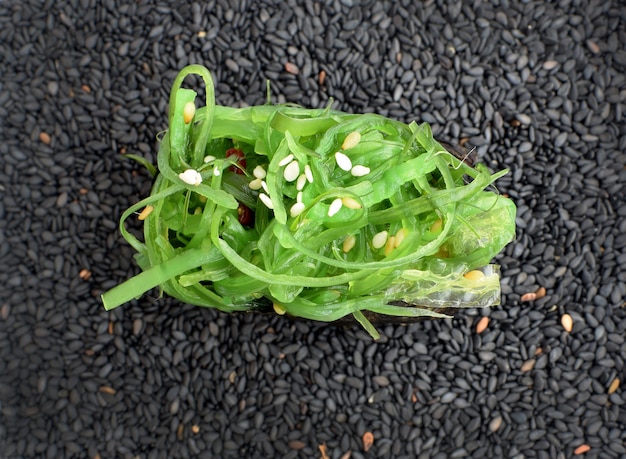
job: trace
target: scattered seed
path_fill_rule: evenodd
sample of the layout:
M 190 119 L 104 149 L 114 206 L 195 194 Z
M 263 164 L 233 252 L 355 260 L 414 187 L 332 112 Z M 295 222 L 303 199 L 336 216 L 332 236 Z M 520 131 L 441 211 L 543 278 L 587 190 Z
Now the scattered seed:
M 116 394 L 116 390 L 113 388 L 109 386 L 100 386 L 98 390 L 100 391 L 98 392 L 104 393 L 110 395 L 114 395 Z
M 384 254 L 385 256 L 389 256 L 395 248 L 395 236 L 390 236 L 387 241 L 385 245 Z
M 299 440 L 290 440 L 288 444 L 289 447 L 294 450 L 300 450 L 304 448 L 305 448 L 306 444 L 303 442 Z
M 291 74 L 295 75 L 299 74 L 299 68 L 294 64 L 290 62 L 286 62 L 288 63 L 285 63 L 285 71 Z
M 51 141 L 51 139 L 50 135 L 45 132 L 41 132 L 39 135 L 39 140 L 43 143 L 47 145 L 50 145 Z
M 92 274 L 90 270 L 86 269 L 82 269 L 79 273 L 79 277 L 84 280 L 87 280 L 91 278 Z
M 476 334 L 480 334 L 484 332 L 488 326 L 489 322 L 489 317 L 485 316 L 483 316 L 478 322 L 476 326 Z
M 212 162 L 216 160 L 216 157 L 211 155 L 208 155 L 204 157 L 203 161 L 204 163 L 208 163 Z
M 336 162 L 340 169 L 341 169 L 347 172 L 351 170 L 352 168 L 352 163 L 349 157 L 343 153 L 339 152 L 335 152 L 335 158 Z
M 324 83 L 326 78 L 326 72 L 323 70 L 322 69 L 319 73 L 318 78 L 318 82 L 320 86 L 325 84 Z
M 0 309 L 0 318 L 3 320 L 7 320 L 10 310 L 10 306 L 6 303 L 4 303 Z
M 217 167 L 213 169 L 213 175 L 216 176 L 220 176 L 221 174 L 221 170 Z
M 370 173 L 370 168 L 362 165 L 355 165 L 351 170 L 351 174 L 355 177 L 361 177 L 366 175 Z
M 258 165 L 254 168 L 253 173 L 254 177 L 258 179 L 264 179 L 266 176 L 266 171 L 262 166 Z
M 590 51 L 594 54 L 598 54 L 602 51 L 601 50 L 599 46 L 595 41 L 591 40 L 587 40 L 587 42 L 586 43 Z
M 286 314 L 286 309 L 281 305 L 277 303 L 273 303 L 273 308 L 277 315 L 282 315 Z
M 562 315 L 561 319 L 561 323 L 563 327 L 568 333 L 572 331 L 573 325 L 573 321 L 572 317 L 568 314 L 567 313 Z
M 343 205 L 347 208 L 354 210 L 361 209 L 362 205 L 355 199 L 351 197 L 347 196 L 342 198 L 341 199 Z
M 400 228 L 402 229 L 399 229 L 395 236 L 395 247 L 397 248 L 402 242 L 406 237 L 408 234 L 408 230 L 404 228 Z
M 197 171 L 193 169 L 188 169 L 178 175 L 181 180 L 186 183 L 190 185 L 197 186 L 202 183 L 202 178 L 201 174 Z
M 194 425 L 191 426 L 191 429 L 192 433 L 197 434 L 200 432 L 200 428 L 199 426 L 194 424 Z
M 485 278 L 485 274 L 482 271 L 478 270 L 472 270 L 466 273 L 465 273 L 463 277 L 469 280 L 473 281 L 477 281 L 481 280 Z
M 620 379 L 616 377 L 611 383 L 608 389 L 608 394 L 610 395 L 616 392 L 620 385 Z
M 138 220 L 142 221 L 146 219 L 151 213 L 154 209 L 155 208 L 151 205 L 147 205 L 141 212 L 138 216 Z
M 374 437 L 372 433 L 368 431 L 364 433 L 362 438 L 363 444 L 363 448 L 364 452 L 367 452 L 373 445 L 374 441 Z
M 431 225 L 430 230 L 432 232 L 437 232 L 441 230 L 443 226 L 443 222 L 440 218 L 439 220 L 437 220 Z
M 300 215 L 304 212 L 305 209 L 305 205 L 301 202 L 295 202 L 290 209 L 290 214 L 292 218 L 294 218 Z
M 279 161 L 278 166 L 281 167 L 285 166 L 292 162 L 294 159 L 294 155 L 291 153 L 289 154 L 281 160 Z
M 526 302 L 533 301 L 535 300 L 537 296 L 535 292 L 529 292 L 524 294 L 523 294 L 520 299 L 522 302 Z
M 270 197 L 264 193 L 260 193 L 259 195 L 259 199 L 263 202 L 264 205 L 270 209 L 274 209 L 274 206 L 272 201 Z
M 536 361 L 533 357 L 533 359 L 529 359 L 524 362 L 523 363 L 520 368 L 520 371 L 524 373 L 532 370 L 534 367 L 536 363 Z
M 489 430 L 493 433 L 497 431 L 501 426 L 503 421 L 503 419 L 501 416 L 497 416 L 490 421 L 489 426 Z
M 194 102 L 190 101 L 185 104 L 185 105 L 183 109 L 183 119 L 185 124 L 189 124 L 192 121 L 195 114 L 196 108 Z
M 354 131 L 349 134 L 346 137 L 343 142 L 341 147 L 343 150 L 347 150 L 352 148 L 354 147 L 360 142 L 361 138 L 361 134 L 357 131 Z
M 555 60 L 549 60 L 544 62 L 543 67 L 546 70 L 551 70 L 557 67 L 558 66 L 558 62 Z
M 337 214 L 341 209 L 343 204 L 342 203 L 342 199 L 340 198 L 335 198 L 331 203 L 328 210 L 328 216 L 331 217 Z
M 546 289 L 544 287 L 540 287 L 535 293 L 536 297 L 536 299 L 539 299 L 545 297 L 546 293 Z
M 591 447 L 590 446 L 586 444 L 583 444 L 579 446 L 574 450 L 574 455 L 581 455 L 589 451 L 590 451 Z
M 372 240 L 372 244 L 373 248 L 378 249 L 384 247 L 387 241 L 388 235 L 388 231 L 381 231 L 373 236 Z
M 303 201 L 303 192 L 299 190 L 296 196 L 296 202 L 302 203 Z
M 298 177 L 300 173 L 300 166 L 298 161 L 294 160 L 289 163 L 285 168 L 283 172 L 284 177 L 287 182 L 291 182 L 295 181 Z
M 314 179 L 311 168 L 310 167 L 307 163 L 304 168 L 304 172 L 307 180 L 309 183 L 313 183 Z
M 267 183 L 265 181 L 261 181 L 261 186 L 265 193 L 269 194 L 269 189 Z
M 250 181 L 248 185 L 251 190 L 259 190 L 262 188 L 262 184 L 263 182 L 261 178 L 257 178 L 251 181 Z
M 303 190 L 307 180 L 305 174 L 301 174 L 298 178 L 296 182 L 296 188 L 298 191 L 302 191 Z
M 523 125 L 530 125 L 532 121 L 532 119 L 529 115 L 522 113 L 517 113 L 516 116 L 516 120 Z
M 356 244 L 356 237 L 353 235 L 348 235 L 344 240 L 342 247 L 342 249 L 344 253 L 348 253 Z

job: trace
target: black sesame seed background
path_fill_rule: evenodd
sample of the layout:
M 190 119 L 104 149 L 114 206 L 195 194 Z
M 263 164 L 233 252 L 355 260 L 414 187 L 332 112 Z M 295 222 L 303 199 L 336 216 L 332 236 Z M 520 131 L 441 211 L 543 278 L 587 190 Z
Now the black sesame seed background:
M 626 9 L 621 1 L 404 1 L 390 2 L 326 1 L 181 1 L 11 0 L 0 2 L 0 458 L 320 458 L 349 458 L 569 458 L 589 447 L 585 458 L 626 458 L 626 411 L 624 391 L 626 344 Z M 150 177 L 140 166 L 123 158 L 124 151 L 155 160 L 158 133 L 166 129 L 168 93 L 177 71 L 190 62 L 204 64 L 214 73 L 218 103 L 235 106 L 265 102 L 265 80 L 271 80 L 272 100 L 322 108 L 333 97 L 337 109 L 429 122 L 438 138 L 476 149 L 479 158 L 493 169 L 511 168 L 497 186 L 519 205 L 517 238 L 498 259 L 503 271 L 503 305 L 491 309 L 462 311 L 452 320 L 380 326 L 383 338 L 375 343 L 362 330 L 261 315 L 227 315 L 148 295 L 107 314 L 98 295 L 138 272 L 130 249 L 116 229 L 120 212 L 149 193 Z M 490 318 L 487 329 L 478 335 L 474 326 L 483 315 Z M 361 438 L 366 431 L 374 435 L 374 445 L 366 452 Z M 568 333 L 560 323 L 563 313 L 573 317 L 573 329 Z M 547 295 L 534 301 L 522 300 L 543 286 Z

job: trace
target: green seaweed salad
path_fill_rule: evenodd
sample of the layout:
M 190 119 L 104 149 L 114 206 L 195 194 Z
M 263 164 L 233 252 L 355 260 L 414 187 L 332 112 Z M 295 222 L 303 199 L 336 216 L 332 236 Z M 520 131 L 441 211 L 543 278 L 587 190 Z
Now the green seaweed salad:
M 283 104 L 233 108 L 216 105 L 212 75 L 202 65 L 186 66 L 175 79 L 170 97 L 169 129 L 161 139 L 156 169 L 147 163 L 156 179 L 150 196 L 131 206 L 121 217 L 120 233 L 137 252 L 136 259 L 143 272 L 101 295 L 105 309 L 110 310 L 156 287 L 183 302 L 229 312 L 254 310 L 262 300 L 280 314 L 328 322 L 351 315 L 375 338 L 379 336 L 367 313 L 407 317 L 449 317 L 444 308 L 482 307 L 500 304 L 499 266 L 489 263 L 515 236 L 515 206 L 511 200 L 488 189 L 505 171 L 491 173 L 481 164 L 472 167 L 448 152 L 434 139 L 429 124 L 404 123 L 374 114 L 350 114 L 330 109 L 309 109 Z M 204 107 L 196 109 L 196 92 L 181 85 L 189 74 L 199 75 L 204 81 L 206 97 Z M 126 229 L 124 221 L 138 214 L 144 229 L 143 242 Z

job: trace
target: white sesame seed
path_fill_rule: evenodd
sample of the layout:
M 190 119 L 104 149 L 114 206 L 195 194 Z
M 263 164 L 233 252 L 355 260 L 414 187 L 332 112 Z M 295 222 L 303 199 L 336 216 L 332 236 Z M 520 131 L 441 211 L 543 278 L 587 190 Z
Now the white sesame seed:
M 147 205 L 141 212 L 138 216 L 138 220 L 142 221 L 146 219 L 154 209 L 155 208 L 151 205 Z
M 258 178 L 255 179 L 248 183 L 248 185 L 251 190 L 260 190 L 262 187 L 262 179 Z
M 313 176 L 312 171 L 309 165 L 305 165 L 304 170 L 305 176 L 309 183 L 313 183 L 314 179 Z
M 261 186 L 264 191 L 269 194 L 269 189 L 267 183 L 265 181 L 261 181 Z
M 355 165 L 351 170 L 351 174 L 355 177 L 359 177 L 364 176 L 370 173 L 370 168 L 362 165 Z
M 294 155 L 293 154 L 289 154 L 278 163 L 278 166 L 283 167 L 281 166 L 285 166 L 288 164 L 294 159 Z
M 387 256 L 391 254 L 391 253 L 395 248 L 395 236 L 390 236 L 385 245 L 384 253 L 386 257 Z
M 192 120 L 195 114 L 196 109 L 193 101 L 188 101 L 183 108 L 183 119 L 185 124 L 189 124 Z
M 216 158 L 217 157 L 210 155 L 208 155 L 204 157 L 203 162 L 205 163 L 209 163 L 215 160 Z
M 305 206 L 304 203 L 300 202 L 296 202 L 290 209 L 290 216 L 294 218 L 300 215 L 305 210 Z
M 281 305 L 277 303 L 273 303 L 273 308 L 275 312 L 279 315 L 283 315 L 286 314 L 286 309 Z
M 291 182 L 295 181 L 298 177 L 300 173 L 300 166 L 297 160 L 293 160 L 286 166 L 283 172 L 284 177 L 287 182 Z
M 404 229 L 406 228 L 402 228 L 396 233 L 394 247 L 396 247 L 397 248 L 408 234 L 408 230 Z
M 379 249 L 383 247 L 386 244 L 388 236 L 388 232 L 386 231 L 381 231 L 373 236 L 372 241 L 372 245 L 375 249 Z
M 305 174 L 301 174 L 298 178 L 296 182 L 296 189 L 299 191 L 303 190 L 307 180 Z
M 264 168 L 262 166 L 258 165 L 254 168 L 253 173 L 254 177 L 255 177 L 258 179 L 264 179 L 266 176 L 266 172 Z
M 343 252 L 346 253 L 350 251 L 356 244 L 356 238 L 354 235 L 351 235 L 347 236 L 343 243 L 342 248 Z
M 333 216 L 339 212 L 343 204 L 341 198 L 335 198 L 337 199 L 333 200 L 329 207 L 328 214 L 329 218 Z
M 273 203 L 270 197 L 263 193 L 260 193 L 259 195 L 259 199 L 270 209 L 274 209 Z
M 360 203 L 352 197 L 347 196 L 342 198 L 342 202 L 344 206 L 350 209 L 361 209 L 362 207 Z
M 184 182 L 190 185 L 197 186 L 202 183 L 202 179 L 201 174 L 197 171 L 193 169 L 188 169 L 179 174 L 179 178 Z
M 339 152 L 335 152 L 335 159 L 337 164 L 342 170 L 346 171 L 346 172 L 351 170 L 352 168 L 352 163 L 349 157 L 343 153 Z
M 304 192 L 300 191 L 297 193 L 296 200 L 298 202 L 303 202 L 303 193 Z
M 357 131 L 354 131 L 348 135 L 344 140 L 342 147 L 343 150 L 347 150 L 354 147 L 359 143 L 361 138 L 361 134 Z
M 213 171 L 213 175 L 215 176 L 219 176 L 221 174 L 221 170 L 218 168 L 214 168 Z

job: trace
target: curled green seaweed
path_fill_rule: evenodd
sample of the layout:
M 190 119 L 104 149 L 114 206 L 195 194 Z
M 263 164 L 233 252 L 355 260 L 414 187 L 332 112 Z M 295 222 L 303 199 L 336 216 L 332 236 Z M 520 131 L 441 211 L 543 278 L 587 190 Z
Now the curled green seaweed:
M 500 303 L 499 269 L 489 263 L 515 235 L 515 207 L 511 200 L 486 189 L 507 171 L 492 174 L 482 165 L 472 168 L 446 151 L 434 138 L 428 124 L 406 124 L 374 114 L 354 115 L 328 109 L 309 109 L 279 104 L 240 108 L 215 106 L 212 77 L 206 68 L 194 64 L 183 69 L 174 82 L 170 101 L 169 130 L 162 138 L 158 155 L 158 173 L 150 196 L 129 208 L 121 217 L 120 232 L 136 251 L 141 273 L 102 295 L 104 307 L 109 311 L 157 286 L 182 302 L 229 312 L 253 310 L 255 301 L 264 297 L 274 304 L 277 312 L 320 321 L 333 321 L 351 314 L 374 337 L 378 334 L 363 312 L 391 315 L 445 317 L 432 309 L 488 306 Z M 180 87 L 190 73 L 204 78 L 206 97 L 205 106 L 194 111 L 195 91 Z M 126 230 L 125 221 L 146 206 L 143 242 Z M 391 304 L 398 301 L 419 306 L 407 307 Z M 465 276 L 478 269 L 481 276 Z

